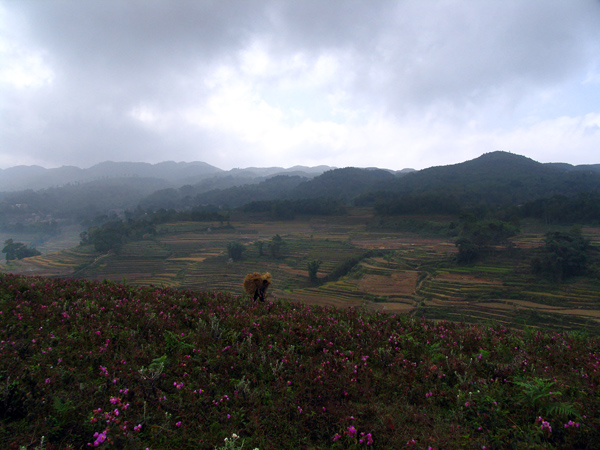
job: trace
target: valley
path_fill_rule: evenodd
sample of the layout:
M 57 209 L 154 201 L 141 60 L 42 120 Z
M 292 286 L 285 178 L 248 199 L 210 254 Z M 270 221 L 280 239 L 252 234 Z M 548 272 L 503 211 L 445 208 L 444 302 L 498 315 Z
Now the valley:
M 347 208 L 347 214 L 336 216 L 299 216 L 292 220 L 272 220 L 263 214 L 233 211 L 227 224 L 215 221 L 182 221 L 158 225 L 155 235 L 127 243 L 117 252 L 98 252 L 91 246 L 78 246 L 9 263 L 0 267 L 3 272 L 54 277 L 72 277 L 90 280 L 109 280 L 135 286 L 149 285 L 199 291 L 224 291 L 243 296 L 242 283 L 245 275 L 255 271 L 272 273 L 275 282 L 269 292 L 271 298 L 343 308 L 360 307 L 383 312 L 408 314 L 430 319 L 472 322 L 497 322 L 512 328 L 540 328 L 597 333 L 600 320 L 600 282 L 597 277 L 581 276 L 559 283 L 541 279 L 530 272 L 532 251 L 541 246 L 546 232 L 561 228 L 544 226 L 532 221 L 522 223 L 521 232 L 512 238 L 513 247 L 508 251 L 495 252 L 472 264 L 457 265 L 455 238 L 426 231 L 432 223 L 448 223 L 454 218 L 441 216 L 411 216 L 411 231 L 384 225 L 371 207 Z M 240 242 L 245 248 L 241 259 L 234 261 L 228 256 L 227 245 L 232 242 Z M 595 245 L 600 244 L 600 229 L 585 226 L 581 233 Z M 320 261 L 316 282 L 310 282 L 307 266 L 310 261 Z M 277 254 L 269 253 L 269 247 L 276 235 L 282 239 L 282 245 Z

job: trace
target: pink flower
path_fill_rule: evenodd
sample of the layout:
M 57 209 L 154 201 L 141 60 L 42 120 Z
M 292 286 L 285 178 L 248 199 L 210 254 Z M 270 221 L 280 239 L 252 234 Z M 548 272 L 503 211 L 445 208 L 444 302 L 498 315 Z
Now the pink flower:
M 105 441 L 107 436 L 107 431 L 109 430 L 105 430 L 101 433 L 94 433 L 94 437 L 96 437 L 96 439 L 93 444 L 95 447 L 99 445 Z
M 351 426 L 348 427 L 346 433 L 348 436 L 353 437 L 356 435 L 357 431 L 355 427 L 351 425 Z
M 333 437 L 333 441 L 335 441 L 339 440 L 342 436 L 336 433 Z
M 365 435 L 362 432 L 361 435 L 364 435 L 364 438 L 360 439 L 360 443 L 364 443 L 367 445 L 372 445 L 373 443 L 372 435 L 373 434 L 369 433 Z

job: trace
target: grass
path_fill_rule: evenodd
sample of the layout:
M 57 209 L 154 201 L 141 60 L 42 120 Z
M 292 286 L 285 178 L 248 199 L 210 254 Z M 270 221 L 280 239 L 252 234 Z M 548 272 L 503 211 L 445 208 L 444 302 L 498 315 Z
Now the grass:
M 238 448 L 291 449 L 429 448 L 436 449 L 594 449 L 600 440 L 600 399 L 596 391 L 600 380 L 599 339 L 580 333 L 548 333 L 537 330 L 514 331 L 495 321 L 477 325 L 374 312 L 361 308 L 330 308 L 280 300 L 257 303 L 246 297 L 228 293 L 141 287 L 111 282 L 0 275 L 0 448 L 37 448 L 43 440 L 46 449 L 118 448 L 127 449 L 193 449 Z

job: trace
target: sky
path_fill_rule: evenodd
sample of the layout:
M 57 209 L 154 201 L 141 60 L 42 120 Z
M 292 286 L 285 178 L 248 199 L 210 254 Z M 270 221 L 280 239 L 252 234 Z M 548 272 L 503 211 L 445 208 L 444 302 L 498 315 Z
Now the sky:
M 403 168 L 419 169 L 462 162 L 499 149 L 544 162 L 600 164 L 600 0 L 194 0 L 0 0 L 0 169 L 29 164 L 50 168 L 68 165 L 87 168 L 104 161 L 177 162 L 202 161 L 225 170 L 234 168 L 311 166 Z

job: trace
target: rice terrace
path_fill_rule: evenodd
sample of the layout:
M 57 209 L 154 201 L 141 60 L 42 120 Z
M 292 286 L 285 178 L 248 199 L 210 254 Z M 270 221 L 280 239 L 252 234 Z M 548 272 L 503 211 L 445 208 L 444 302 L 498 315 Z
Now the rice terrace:
M 156 235 L 125 244 L 119 253 L 99 254 L 89 247 L 83 246 L 13 262 L 3 270 L 26 275 L 63 276 L 97 280 L 109 280 L 137 286 L 145 285 L 209 291 L 225 291 L 241 295 L 244 276 L 256 270 L 272 272 L 275 282 L 269 294 L 275 298 L 338 307 L 364 307 L 376 311 L 409 313 L 427 318 L 478 322 L 495 321 L 514 328 L 538 327 L 555 329 L 597 331 L 600 323 L 600 281 L 588 279 L 561 284 L 549 283 L 532 278 L 528 268 L 530 261 L 525 257 L 491 257 L 484 263 L 460 266 L 453 263 L 457 250 L 454 240 L 419 231 L 418 226 L 452 220 L 445 217 L 411 217 L 411 232 L 382 226 L 369 208 L 354 208 L 341 217 L 307 217 L 284 221 L 267 220 L 261 215 L 234 213 L 226 226 L 214 221 L 168 223 L 160 225 Z M 525 222 L 523 231 L 514 240 L 513 254 L 540 246 L 546 230 L 531 222 L 530 228 Z M 265 248 L 276 235 L 282 238 L 281 254 L 274 257 L 259 249 L 261 245 Z M 232 261 L 227 252 L 227 244 L 233 241 L 241 243 L 245 250 L 240 261 Z M 310 283 L 306 264 L 314 260 L 321 261 L 316 278 L 324 282 Z M 600 229 L 587 227 L 582 232 L 593 244 L 600 245 Z M 331 279 L 330 275 L 341 268 L 345 268 Z

